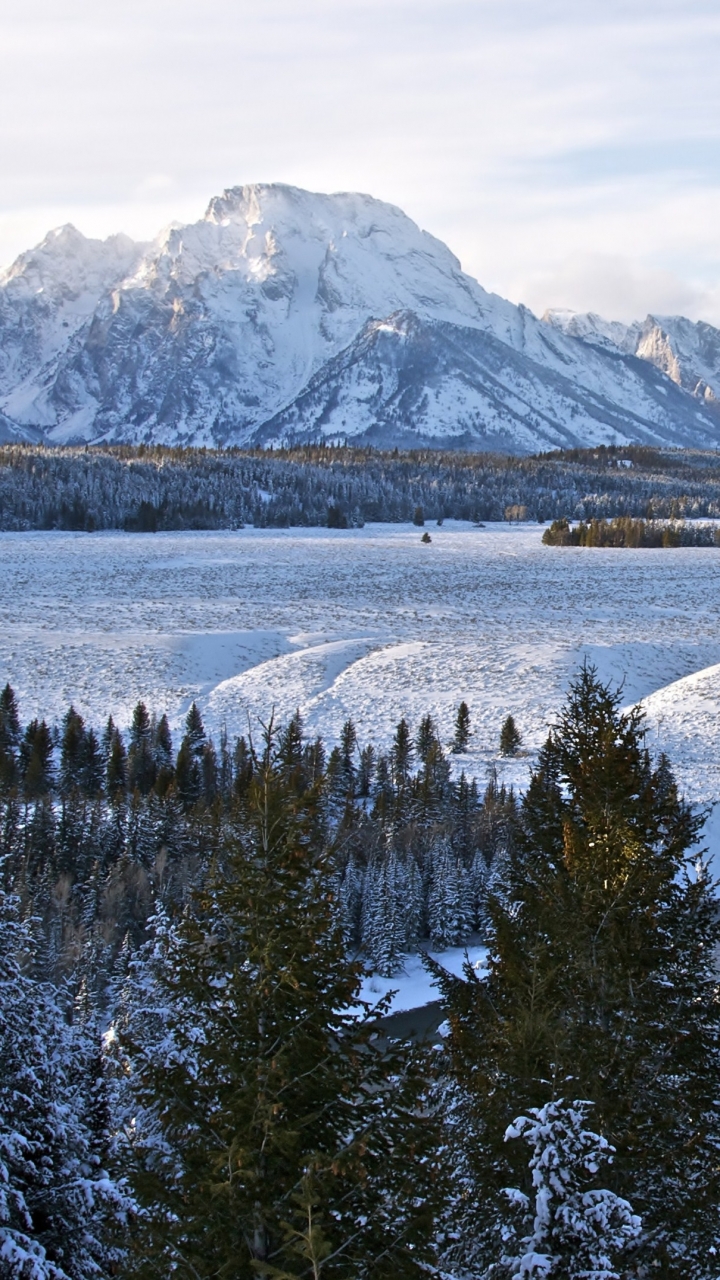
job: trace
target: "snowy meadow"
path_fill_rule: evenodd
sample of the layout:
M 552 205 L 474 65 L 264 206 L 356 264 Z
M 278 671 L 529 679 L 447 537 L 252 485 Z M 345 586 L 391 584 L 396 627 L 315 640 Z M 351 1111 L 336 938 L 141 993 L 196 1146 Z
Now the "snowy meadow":
M 0 653 L 0 675 L 14 685 L 25 718 L 44 713 L 60 719 L 71 701 L 90 723 L 101 724 L 109 713 L 126 726 L 139 698 L 178 727 L 194 698 L 210 731 L 240 733 L 273 713 L 283 723 L 299 708 L 308 731 L 334 743 L 346 718 L 353 718 L 362 740 L 386 746 L 401 715 L 414 724 L 429 711 L 449 743 L 456 707 L 463 698 L 470 707 L 472 733 L 468 755 L 456 762 L 482 781 L 493 763 L 505 779 L 520 784 L 573 675 L 586 657 L 605 679 L 622 684 L 625 702 L 645 701 L 652 747 L 667 750 L 686 795 L 701 803 L 720 799 L 720 749 L 716 722 L 720 705 L 720 549 L 708 548 L 629 550 L 543 547 L 539 525 L 475 527 L 451 522 L 428 528 L 433 542 L 422 545 L 418 528 L 372 524 L 360 530 L 275 530 L 142 534 L 1 533 L 0 586 L 4 603 Z M 527 755 L 505 762 L 498 755 L 498 731 L 507 713 L 516 717 Z

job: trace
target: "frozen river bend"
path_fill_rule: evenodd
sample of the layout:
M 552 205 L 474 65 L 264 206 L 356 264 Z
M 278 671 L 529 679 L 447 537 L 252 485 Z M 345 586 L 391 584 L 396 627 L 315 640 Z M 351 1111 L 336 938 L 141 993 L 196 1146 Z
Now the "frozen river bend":
M 464 766 L 482 781 L 494 761 L 505 776 L 522 784 L 530 761 L 562 699 L 568 680 L 586 656 L 605 678 L 624 683 L 624 701 L 647 700 L 651 746 L 668 750 L 685 794 L 699 802 L 720 800 L 720 549 L 612 550 L 543 547 L 539 526 L 473 528 L 449 523 L 430 530 L 432 543 L 424 546 L 415 527 L 371 525 L 362 530 L 243 530 L 235 532 L 143 535 L 42 533 L 0 534 L 0 576 L 3 624 L 0 634 L 0 680 L 10 679 L 19 696 L 25 721 L 37 713 L 59 719 L 71 701 L 92 723 L 101 724 L 109 713 L 125 724 L 140 697 L 178 725 L 192 699 L 197 699 L 208 727 L 216 734 L 224 722 L 232 736 L 272 711 L 282 720 L 299 708 L 309 731 L 333 740 L 348 716 L 355 720 L 361 741 L 386 742 L 399 718 L 432 714 L 449 742 L 455 708 L 465 698 L 471 710 L 473 735 Z M 496 761 L 500 723 L 509 712 L 516 717 L 530 755 L 513 763 Z

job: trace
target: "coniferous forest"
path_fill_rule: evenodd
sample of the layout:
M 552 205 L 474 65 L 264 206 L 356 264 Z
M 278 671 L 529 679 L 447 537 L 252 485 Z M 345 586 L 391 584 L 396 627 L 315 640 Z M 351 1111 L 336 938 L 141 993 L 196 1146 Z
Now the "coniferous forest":
M 714 888 L 697 850 L 703 820 L 680 799 L 668 760 L 650 756 L 638 711 L 621 712 L 620 697 L 585 666 L 575 679 L 520 799 L 491 779 L 482 789 L 451 764 L 431 719 L 397 725 L 390 751 L 378 752 L 349 721 L 336 745 L 306 739 L 300 719 L 258 727 L 256 738 L 210 740 L 194 704 L 175 744 L 166 717 L 137 704 L 130 729 L 87 725 L 72 707 L 58 726 L 36 719 L 25 725 L 10 685 L 0 695 L 0 1275 L 25 1280 L 88 1280 L 92 1277 L 278 1278 L 451 1277 L 455 1280 L 716 1278 L 720 1272 L 720 1010 L 716 954 L 720 935 Z M 407 951 L 430 943 L 434 952 L 472 939 L 487 944 L 487 962 L 455 978 L 427 954 L 442 995 L 444 1021 L 436 1043 L 395 1039 L 386 1001 L 368 1005 L 360 987 L 367 968 L 393 975 Z M 462 703 L 451 748 L 461 763 L 472 712 Z M 522 734 L 510 717 L 502 727 L 502 752 L 517 752 Z
M 449 518 L 475 521 L 638 518 L 670 520 L 720 516 L 720 467 L 716 452 L 611 446 L 526 457 L 434 451 L 404 453 L 322 446 L 282 450 L 222 450 L 116 446 L 68 447 L 0 446 L 0 530 L 57 529 L 84 531 L 115 529 L 147 533 L 162 530 L 227 529 L 242 527 L 358 527 L 370 522 L 434 522 Z

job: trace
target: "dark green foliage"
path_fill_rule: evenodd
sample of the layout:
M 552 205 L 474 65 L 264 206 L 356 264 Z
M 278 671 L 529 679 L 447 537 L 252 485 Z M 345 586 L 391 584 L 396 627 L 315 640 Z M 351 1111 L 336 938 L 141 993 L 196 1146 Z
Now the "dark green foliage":
M 321 788 L 306 785 L 268 739 L 236 820 L 236 835 L 229 832 L 189 913 L 173 927 L 161 923 L 149 963 L 153 986 L 148 991 L 145 970 L 137 970 L 138 991 L 125 1007 L 124 1048 L 133 1067 L 132 1085 L 141 1098 L 134 1140 L 137 1188 L 148 1213 L 138 1221 L 138 1272 L 189 1277 L 314 1276 L 352 1280 L 423 1276 L 433 1260 L 429 1240 L 439 1186 L 438 1139 L 421 1058 L 414 1051 L 383 1049 L 373 1029 L 371 1012 L 357 1018 L 361 967 L 348 959 L 333 900 L 331 866 L 319 840 Z M 148 996 L 153 1008 L 164 1010 L 159 1023 L 146 1015 Z M 168 1155 L 157 1158 L 159 1137 Z
M 456 715 L 455 726 L 455 732 L 452 747 L 452 752 L 460 754 L 466 752 L 469 743 L 470 731 L 470 716 L 469 709 L 466 702 L 462 701 L 459 705 Z
M 425 520 L 422 506 L 417 506 L 414 511 L 413 516 L 413 524 L 418 527 L 424 526 Z
M 414 750 L 409 727 L 404 716 L 397 725 L 391 751 L 391 760 L 393 781 L 396 789 L 401 790 L 407 782 Z
M 18 783 L 18 750 L 20 745 L 21 733 L 17 701 L 13 690 L 8 682 L 0 694 L 0 794 L 9 791 Z
M 53 782 L 53 746 L 51 734 L 46 722 L 35 719 L 27 727 L 20 745 L 19 758 L 22 792 L 27 799 L 34 800 L 49 793 Z
M 701 823 L 679 799 L 666 760 L 654 765 L 645 746 L 640 712 L 620 713 L 620 697 L 601 684 L 592 668 L 585 668 L 572 686 L 566 706 L 542 753 L 525 797 L 501 884 L 490 901 L 491 952 L 487 976 L 442 981 L 449 1009 L 451 1067 L 461 1088 L 463 1123 L 472 1140 L 463 1150 L 477 1180 L 477 1205 L 496 1203 L 501 1186 L 525 1186 L 503 1136 L 514 1115 L 562 1096 L 594 1102 L 594 1122 L 617 1149 L 610 1189 L 628 1198 L 646 1223 L 642 1259 L 658 1277 L 715 1277 L 708 1250 L 720 1233 L 718 1164 L 720 1076 L 720 1015 L 714 957 L 720 934 L 710 884 L 687 860 Z M 485 1233 L 493 1214 L 473 1226 L 481 1251 L 495 1248 Z
M 522 743 L 522 737 L 516 725 L 512 715 L 508 715 L 502 725 L 499 744 L 500 752 L 502 756 L 510 757 L 516 755 Z
M 112 799 L 116 799 L 127 793 L 128 781 L 127 752 L 120 733 L 114 726 L 110 729 L 110 736 L 106 770 L 106 785 L 108 796 Z

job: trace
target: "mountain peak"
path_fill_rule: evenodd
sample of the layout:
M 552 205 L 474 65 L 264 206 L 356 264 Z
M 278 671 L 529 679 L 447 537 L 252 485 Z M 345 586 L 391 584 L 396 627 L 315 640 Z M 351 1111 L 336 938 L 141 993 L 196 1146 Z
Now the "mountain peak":
M 715 444 L 720 429 L 697 379 L 688 387 L 667 353 L 681 344 L 710 388 L 713 344 L 720 334 L 653 322 L 627 327 L 568 312 L 548 312 L 542 323 L 529 311 L 488 293 L 462 270 L 452 251 L 392 204 L 361 193 L 316 194 L 284 183 L 231 186 L 211 200 L 202 219 L 186 225 L 172 224 L 151 245 L 137 245 L 123 235 L 92 241 L 70 225 L 56 229 L 0 278 L 0 408 L 6 433 L 14 422 L 52 442 L 103 439 L 220 445 L 281 437 L 362 438 L 378 444 L 407 441 L 527 450 L 582 443 L 665 442 Z

